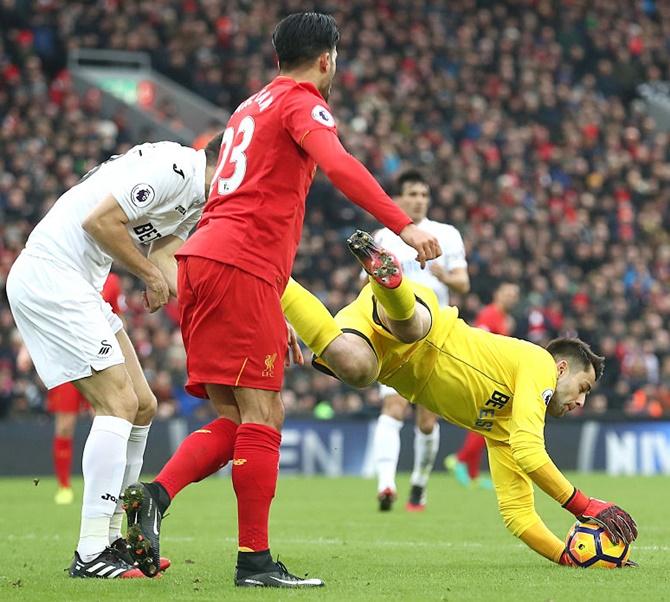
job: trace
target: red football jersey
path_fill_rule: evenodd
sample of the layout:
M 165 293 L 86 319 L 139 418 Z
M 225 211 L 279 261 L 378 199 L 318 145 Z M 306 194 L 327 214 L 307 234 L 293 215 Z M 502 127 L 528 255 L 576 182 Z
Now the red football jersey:
M 494 304 L 493 303 L 484 307 L 478 314 L 475 319 L 475 326 L 489 331 L 493 333 L 508 336 L 510 335 L 507 315 Z
M 316 164 L 300 146 L 308 132 L 324 128 L 336 132 L 336 126 L 328 105 L 314 85 L 280 76 L 242 103 L 232 115 L 225 130 L 215 175 L 212 181 L 209 197 L 197 230 L 180 249 L 177 255 L 195 255 L 235 266 L 266 280 L 282 292 L 289 278 L 301 236 L 305 209 L 305 200 L 316 169 Z
M 120 316 L 125 309 L 125 297 L 122 291 L 119 276 L 112 272 L 110 272 L 101 292 L 104 300 L 110 304 L 114 313 Z

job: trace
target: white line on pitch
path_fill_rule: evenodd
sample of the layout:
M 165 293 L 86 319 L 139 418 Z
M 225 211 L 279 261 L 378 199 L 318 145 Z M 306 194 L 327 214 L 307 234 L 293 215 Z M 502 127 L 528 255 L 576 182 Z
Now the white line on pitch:
M 294 545 L 347 545 L 356 544 L 374 547 L 405 547 L 409 545 L 414 547 L 439 548 L 482 548 L 485 544 L 478 542 L 462 542 L 458 543 L 448 542 L 432 542 L 408 540 L 404 541 L 385 540 L 360 542 L 356 540 L 345 540 L 333 538 L 281 538 L 281 542 Z M 23 533 L 19 534 L 6 534 L 5 538 L 9 541 L 29 540 L 50 541 L 59 541 L 64 538 L 60 534 L 46 535 L 39 535 L 35 533 Z M 160 539 L 164 542 L 173 543 L 202 541 L 203 539 L 190 536 L 165 536 Z M 670 546 L 664 545 L 634 545 L 635 550 L 654 551 L 670 551 Z M 522 542 L 514 544 L 510 543 L 496 546 L 497 549 L 503 548 L 512 549 L 522 549 L 526 547 Z M 233 543 L 238 542 L 236 537 L 217 537 L 213 538 L 220 542 Z

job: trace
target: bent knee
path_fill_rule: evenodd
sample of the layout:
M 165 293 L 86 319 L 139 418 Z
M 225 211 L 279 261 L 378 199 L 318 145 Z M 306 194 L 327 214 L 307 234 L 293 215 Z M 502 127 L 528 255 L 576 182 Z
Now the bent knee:
M 107 415 L 120 417 L 132 422 L 135 420 L 139 407 L 139 400 L 137 395 L 132 386 L 130 379 L 121 379 L 115 378 L 104 381 L 94 390 L 88 392 L 88 398 L 91 403 L 98 414 L 103 415 Z
M 157 405 L 158 405 L 156 396 L 149 390 L 147 390 L 138 395 L 138 404 L 136 424 L 148 424 L 153 419 L 157 412 Z
M 271 427 L 278 431 L 282 430 L 285 414 L 284 406 L 280 394 L 276 392 L 262 391 L 260 395 L 249 395 L 249 389 L 246 389 L 246 394 L 238 389 L 236 392 L 236 396 L 239 412 L 238 420 L 242 423 L 250 423 L 259 424 Z
M 54 433 L 56 437 L 66 437 L 70 438 L 73 437 L 75 431 L 77 419 L 77 414 L 73 412 L 55 412 Z
M 363 388 L 372 384 L 376 379 L 377 374 L 374 366 L 367 365 L 362 362 L 356 362 L 355 358 L 349 358 L 338 367 L 337 374 L 343 381 L 352 386 L 358 388 Z
M 425 334 L 422 323 L 414 323 L 410 325 L 401 327 L 395 326 L 393 329 L 394 336 L 401 342 L 405 344 L 411 344 L 421 339 Z
M 128 387 L 121 390 L 111 391 L 100 396 L 96 409 L 97 413 L 123 418 L 131 422 L 135 422 L 139 407 L 139 400 L 132 387 Z
M 328 352 L 324 359 L 328 365 L 342 381 L 352 386 L 360 388 L 367 387 L 376 380 L 378 368 L 376 356 L 370 347 L 357 335 L 346 333 L 337 339 L 341 344 L 329 347 Z
M 429 411 L 424 409 L 422 406 L 418 406 L 417 417 L 417 426 L 422 433 L 426 435 L 432 434 L 437 424 L 437 415 Z

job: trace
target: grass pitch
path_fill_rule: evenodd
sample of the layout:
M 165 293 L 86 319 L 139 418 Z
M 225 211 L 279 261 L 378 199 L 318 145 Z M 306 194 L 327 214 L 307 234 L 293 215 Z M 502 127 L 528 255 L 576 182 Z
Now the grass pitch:
M 492 492 L 465 489 L 443 474 L 434 474 L 430 485 L 428 510 L 421 514 L 409 514 L 402 508 L 408 491 L 408 477 L 400 476 L 400 499 L 390 514 L 376 511 L 374 482 L 353 478 L 328 479 L 287 477 L 280 480 L 271 520 L 271 549 L 297 574 L 308 572 L 327 581 L 324 589 L 307 591 L 265 590 L 237 590 L 232 583 L 236 549 L 236 504 L 229 479 L 214 478 L 186 489 L 176 500 L 163 524 L 162 554 L 171 558 L 173 565 L 161 580 L 73 580 L 66 576 L 78 533 L 82 481 L 75 481 L 76 503 L 65 507 L 53 504 L 54 479 L 42 479 L 36 486 L 30 478 L 0 480 L 0 600 L 130 600 L 134 601 L 262 599 L 395 600 L 465 600 L 564 601 L 670 600 L 669 560 L 670 521 L 667 514 L 669 483 L 667 477 L 614 478 L 601 475 L 572 475 L 575 483 L 591 495 L 615 500 L 634 515 L 641 531 L 631 557 L 642 565 L 636 570 L 580 570 L 558 567 L 534 554 L 504 530 Z M 536 493 L 538 510 L 552 530 L 562 537 L 572 524 L 571 516 L 540 492 Z

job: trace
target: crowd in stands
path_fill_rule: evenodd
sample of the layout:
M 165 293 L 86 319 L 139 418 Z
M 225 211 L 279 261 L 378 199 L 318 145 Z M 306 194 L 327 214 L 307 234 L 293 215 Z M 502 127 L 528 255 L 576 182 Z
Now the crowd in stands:
M 670 80 L 670 4 L 651 0 L 453 0 L 445 3 L 426 0 L 324 0 L 317 8 L 335 15 L 341 30 L 336 81 L 330 101 L 343 142 L 391 192 L 394 178 L 405 167 L 419 167 L 430 180 L 433 202 L 430 217 L 457 226 L 466 243 L 472 289 L 468 295 L 451 297 L 468 320 L 488 301 L 497 283 L 508 279 L 521 285 L 521 301 L 514 313 L 516 335 L 542 344 L 558 334 L 578 334 L 608 359 L 605 374 L 589 402 L 587 412 L 621 411 L 654 418 L 670 411 L 670 150 L 668 134 L 648 116 L 635 88 L 642 82 Z M 276 75 L 270 36 L 275 23 L 285 14 L 304 9 L 301 1 L 131 0 L 71 1 L 64 11 L 60 2 L 3 0 L 0 9 L 0 286 L 31 229 L 58 196 L 95 164 L 139 141 L 129 139 L 122 116 L 103 116 L 98 92 L 76 95 L 64 66 L 66 52 L 76 46 L 148 51 L 156 69 L 228 111 Z M 347 254 L 343 240 L 354 228 L 375 226 L 318 175 L 309 197 L 304 236 L 293 274 L 335 311 L 354 297 L 360 285 L 358 265 Z M 183 395 L 184 358 L 173 306 L 151 316 L 143 310 L 137 283 L 126 274 L 127 326 L 164 414 L 208 410 Z M 377 390 L 354 391 L 308 368 L 288 371 L 284 399 L 288 412 L 309 412 L 324 399 L 339 413 L 374 414 L 379 403 Z M 0 413 L 38 411 L 43 395 L 34 373 L 18 371 L 15 360 L 19 341 L 5 300 L 0 307 Z

